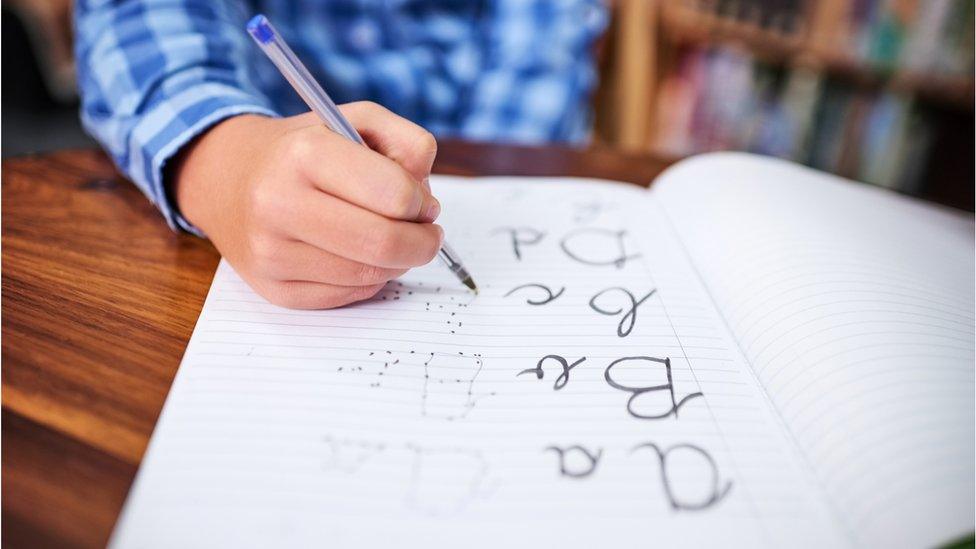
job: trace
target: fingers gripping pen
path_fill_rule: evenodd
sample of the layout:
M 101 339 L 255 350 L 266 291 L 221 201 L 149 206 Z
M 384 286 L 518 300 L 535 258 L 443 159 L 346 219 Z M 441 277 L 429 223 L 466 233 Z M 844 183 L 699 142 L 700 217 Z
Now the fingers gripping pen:
M 356 130 L 342 114 L 335 104 L 273 27 L 264 15 L 255 15 L 247 25 L 247 31 L 307 104 L 330 130 L 355 142 L 367 146 Z M 465 286 L 476 292 L 477 287 L 456 253 L 446 242 L 442 242 L 438 255 L 447 266 Z

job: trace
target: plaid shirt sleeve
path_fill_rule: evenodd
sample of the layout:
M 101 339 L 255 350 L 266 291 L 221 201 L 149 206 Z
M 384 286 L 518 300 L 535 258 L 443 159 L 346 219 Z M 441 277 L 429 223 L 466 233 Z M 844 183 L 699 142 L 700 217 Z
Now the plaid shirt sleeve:
M 579 142 L 587 139 L 590 123 L 590 95 L 596 83 L 594 44 L 606 26 L 606 9 L 601 0 L 496 0 L 489 3 L 491 12 L 485 31 L 485 61 L 482 71 L 471 90 L 470 101 L 458 132 L 467 138 L 521 142 Z
M 82 101 L 81 116 L 84 126 L 109 152 L 120 170 L 134 181 L 163 214 L 170 226 L 198 233 L 179 213 L 169 198 L 163 180 L 163 168 L 179 149 L 200 133 L 227 117 L 245 113 L 275 115 L 268 101 L 252 84 L 245 61 L 244 7 L 236 3 L 207 0 L 77 0 L 75 8 L 76 56 Z

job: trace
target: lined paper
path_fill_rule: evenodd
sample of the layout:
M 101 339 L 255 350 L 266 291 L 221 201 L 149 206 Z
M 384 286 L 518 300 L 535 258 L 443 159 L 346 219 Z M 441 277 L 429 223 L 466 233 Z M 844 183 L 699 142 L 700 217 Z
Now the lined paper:
M 250 290 L 225 262 L 221 264 L 111 544 L 115 547 L 344 545 L 373 543 L 478 547 L 507 544 L 575 547 L 726 544 L 746 546 L 845 546 L 851 541 L 794 440 L 752 372 L 657 202 L 641 189 L 607 182 L 505 178 L 463 179 L 442 177 L 431 180 L 444 209 L 441 221 L 482 290 L 477 297 L 467 292 L 437 263 L 414 270 L 365 303 L 333 311 L 292 311 L 272 306 Z
M 972 532 L 974 524 L 974 261 L 973 218 L 785 163 L 733 153 L 702 156 L 681 164 L 660 178 L 655 191 L 732 333 L 816 474 L 837 513 L 862 545 L 892 547 L 932 547 Z

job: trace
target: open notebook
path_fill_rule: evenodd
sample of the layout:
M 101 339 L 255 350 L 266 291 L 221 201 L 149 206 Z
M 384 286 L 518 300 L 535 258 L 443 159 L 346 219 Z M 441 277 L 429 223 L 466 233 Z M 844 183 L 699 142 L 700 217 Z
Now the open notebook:
M 439 263 L 410 272 L 370 301 L 339 310 L 303 312 L 272 307 L 250 289 L 222 262 L 111 543 L 116 547 L 417 546 L 483 547 L 816 546 L 927 547 L 971 533 L 974 523 L 974 218 L 774 160 L 724 152 L 693 158 L 666 171 L 649 191 L 622 184 L 556 178 L 432 178 L 446 229 L 483 291 L 468 294 Z

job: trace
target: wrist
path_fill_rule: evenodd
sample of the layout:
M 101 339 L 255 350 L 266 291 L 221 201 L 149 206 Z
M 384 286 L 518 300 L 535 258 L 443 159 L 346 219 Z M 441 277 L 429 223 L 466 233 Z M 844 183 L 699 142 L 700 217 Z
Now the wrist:
M 166 179 L 170 200 L 189 223 L 209 234 L 215 207 L 222 204 L 227 205 L 229 186 L 236 186 L 241 184 L 258 152 L 259 142 L 263 142 L 275 128 L 274 119 L 261 115 L 245 114 L 231 117 L 220 122 L 185 145 L 173 158 L 167 170 Z

